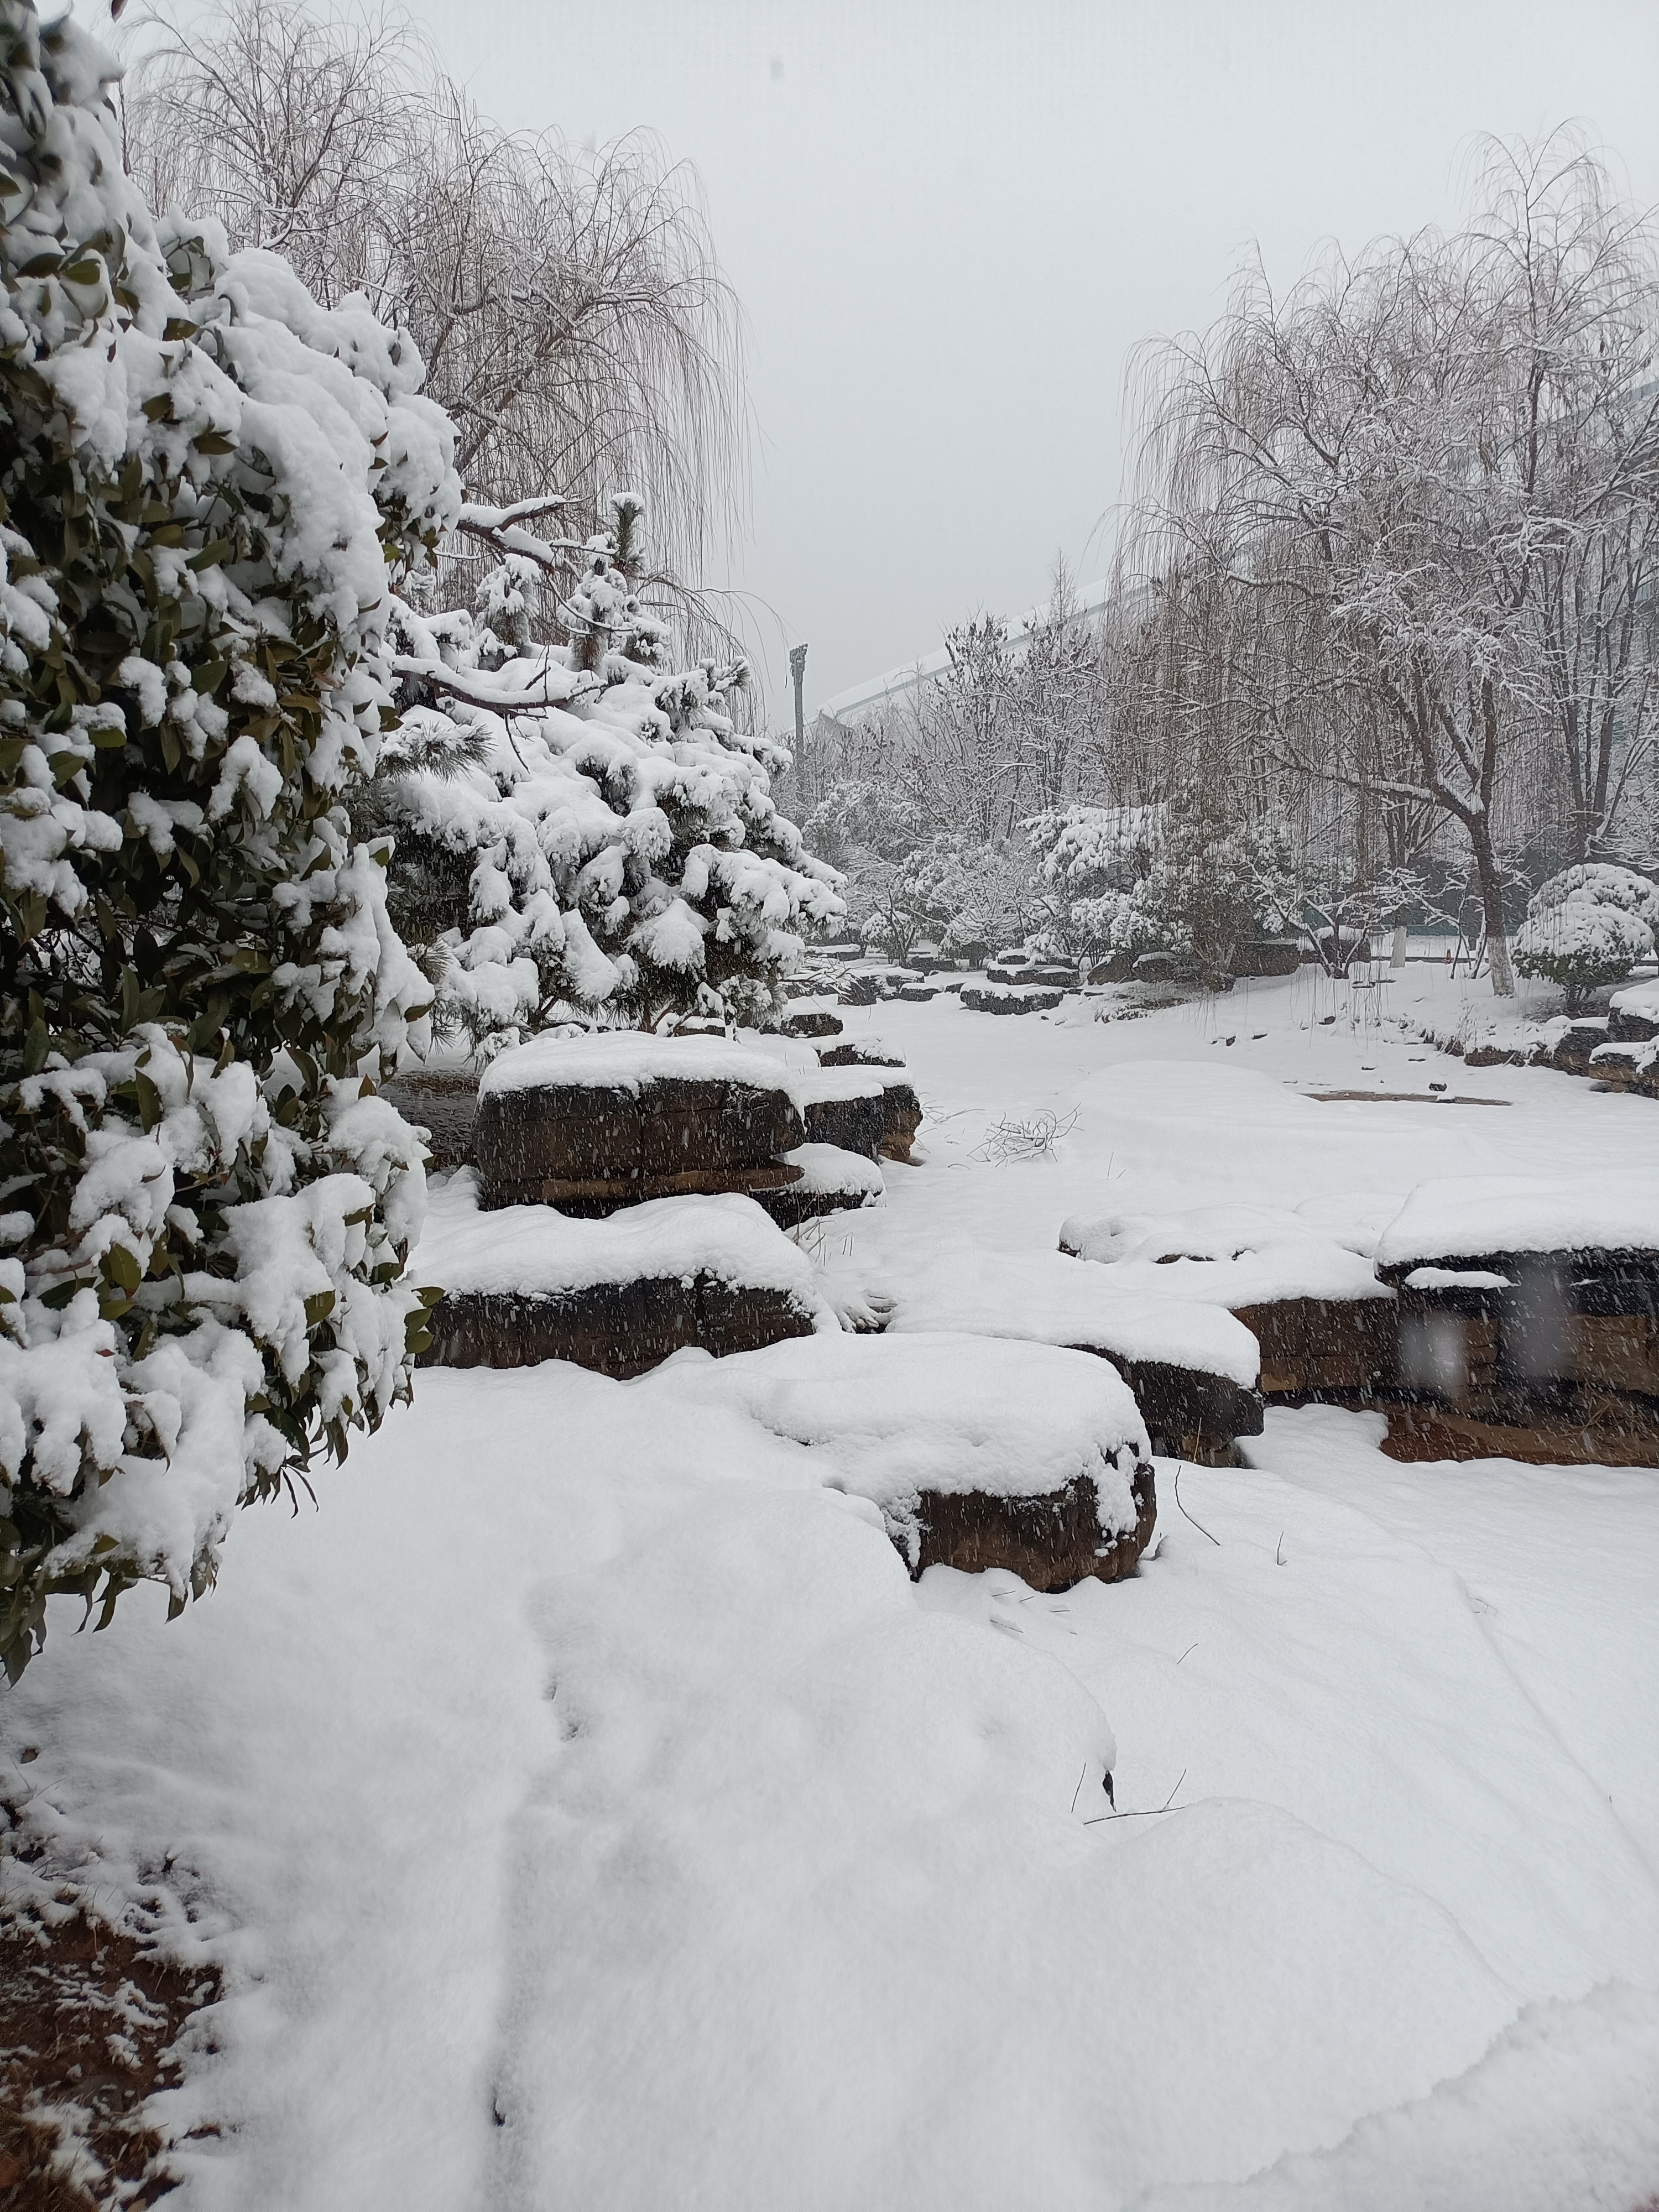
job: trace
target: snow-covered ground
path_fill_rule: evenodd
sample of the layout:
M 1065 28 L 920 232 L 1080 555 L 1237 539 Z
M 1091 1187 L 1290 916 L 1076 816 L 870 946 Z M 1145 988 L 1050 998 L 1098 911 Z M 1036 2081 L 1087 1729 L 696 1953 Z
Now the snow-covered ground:
M 319 1482 L 320 1511 L 244 1515 L 216 1592 L 167 1626 L 161 1593 L 136 1592 L 104 1636 L 76 1638 L 71 1607 L 3 1712 L 5 1791 L 106 1905 L 140 1893 L 156 1923 L 225 1964 L 229 1992 L 165 2118 L 198 2127 L 181 2205 L 307 2212 L 842 2208 L 1367 2208 L 1367 2212 L 1635 2212 L 1659 2180 L 1659 1473 L 1391 1462 L 1370 1415 L 1275 1413 L 1237 1471 L 1159 1468 L 1160 1537 L 1133 1580 L 1036 1596 L 1008 1575 L 908 1577 L 868 1501 L 824 1486 L 812 1451 L 696 1387 L 697 1354 L 629 1384 L 571 1370 L 422 1374 L 415 1406 Z M 808 1236 L 836 1295 L 891 1296 L 948 1252 L 1052 1253 L 1062 1219 L 1237 1202 L 1386 1206 L 1426 1177 L 1596 1168 L 1659 1187 L 1659 1107 L 1542 1070 L 1465 1070 L 1399 1026 L 1447 1012 L 1456 986 L 1416 968 L 1364 999 L 1308 974 L 1131 1020 L 975 1015 L 941 1000 L 847 1011 L 847 1027 L 902 1050 L 928 1110 L 915 1167 L 887 1167 L 888 1202 Z M 1316 1102 L 1319 1091 L 1424 1091 L 1434 1082 L 1505 1106 Z M 1065 1132 L 1042 1157 L 1012 1159 L 996 1129 L 1050 1114 Z

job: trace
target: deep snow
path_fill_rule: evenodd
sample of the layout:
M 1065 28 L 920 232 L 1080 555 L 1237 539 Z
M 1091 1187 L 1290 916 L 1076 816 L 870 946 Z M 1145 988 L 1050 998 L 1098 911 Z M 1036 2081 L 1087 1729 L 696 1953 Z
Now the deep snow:
M 914 1588 L 868 1503 L 823 1486 L 810 1451 L 728 1403 L 690 1404 L 673 1370 L 625 1384 L 556 1365 L 510 1374 L 423 1372 L 415 1406 L 319 1482 L 319 1512 L 245 1514 L 217 1591 L 167 1626 L 159 1592 L 135 1593 L 105 1636 L 76 1638 L 70 1607 L 3 1714 L 6 1794 L 109 1910 L 136 1893 L 171 1942 L 207 1946 L 230 1970 L 214 2040 L 160 2118 L 225 2130 L 190 2147 L 181 2208 L 750 2208 L 1209 2207 L 1628 2212 L 1659 2186 L 1659 1744 L 1647 1693 L 1659 1661 L 1659 1474 L 1638 1469 L 1401 1466 L 1380 1455 L 1378 1419 L 1322 1409 L 1273 1415 L 1237 1471 L 1160 1464 L 1156 1553 L 1132 1581 L 1037 1597 L 1012 1577 L 933 1571 Z M 945 999 L 844 1014 L 903 1051 L 932 1119 L 881 1208 L 833 1218 L 804 1242 L 875 1297 L 902 1300 L 942 1245 L 1051 1255 L 1061 1221 L 1252 1202 L 1371 1229 L 1423 1178 L 1597 1168 L 1659 1182 L 1659 1109 L 1541 1070 L 1468 1070 L 1348 1012 L 1341 988 L 1307 975 L 1127 1022 L 975 1016 Z M 1050 1157 L 990 1165 L 984 1139 L 998 1121 L 1078 1111 Z M 1428 1087 L 1508 1098 L 1506 1109 L 1315 1103 L 1298 1090 Z M 1445 1016 L 1443 979 L 1411 972 L 1377 997 Z

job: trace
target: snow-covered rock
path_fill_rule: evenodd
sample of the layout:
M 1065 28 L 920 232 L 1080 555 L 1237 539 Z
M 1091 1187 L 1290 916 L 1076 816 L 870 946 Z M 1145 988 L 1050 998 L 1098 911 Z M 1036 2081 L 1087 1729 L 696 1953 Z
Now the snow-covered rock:
M 1068 1541 L 1053 1546 L 1039 1586 L 1063 1586 L 1085 1574 L 1123 1572 L 1151 1536 L 1152 1509 L 1147 1431 L 1131 1393 L 1109 1365 L 1086 1354 L 1052 1346 L 945 1334 L 876 1336 L 824 1334 L 727 1360 L 678 1364 L 659 1386 L 678 1403 L 738 1410 L 770 1433 L 808 1449 L 822 1482 L 876 1505 L 915 1574 L 935 1561 L 969 1565 L 958 1553 L 968 1516 L 939 1510 L 942 1500 L 1041 1502 L 1026 1540 L 1034 1554 L 1043 1550 L 1043 1530 Z M 1083 1504 L 1091 1519 L 1081 1561 L 1067 1505 Z M 1018 1541 L 1021 1522 L 981 1516 Z M 936 1517 L 949 1522 L 942 1543 L 933 1525 Z

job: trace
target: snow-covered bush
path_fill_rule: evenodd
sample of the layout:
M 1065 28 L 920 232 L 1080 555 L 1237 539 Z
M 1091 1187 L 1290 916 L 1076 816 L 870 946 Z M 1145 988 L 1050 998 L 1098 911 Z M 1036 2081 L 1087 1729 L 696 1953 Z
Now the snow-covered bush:
M 389 568 L 422 560 L 458 506 L 447 420 L 418 394 L 421 362 L 358 301 L 325 311 L 271 253 L 228 254 L 217 228 L 154 222 L 125 174 L 107 87 L 118 65 L 69 20 L 43 28 L 30 0 L 0 0 L 0 387 L 8 426 L 0 454 L 0 1650 L 15 1674 L 42 1638 L 46 1595 L 70 1589 L 106 1604 L 141 1576 L 166 1580 L 176 1608 L 207 1584 L 237 1503 L 279 1490 L 319 1443 L 338 1451 L 404 1392 L 422 1307 L 399 1278 L 425 1204 L 418 1144 L 374 1087 L 422 1018 L 431 991 L 395 937 L 385 900 L 384 853 L 351 842 L 340 793 L 375 757 L 391 704 L 384 654 Z
M 484 1055 L 571 1014 L 653 1028 L 667 1014 L 698 1011 L 749 1020 L 769 1006 L 808 929 L 841 916 L 837 872 L 806 854 L 799 830 L 777 811 L 769 779 L 788 758 L 767 739 L 741 734 L 727 707 L 744 665 L 665 665 L 665 632 L 638 597 L 639 502 L 617 501 L 611 529 L 582 544 L 574 587 L 556 585 L 572 549 L 529 528 L 556 500 L 534 501 L 527 511 L 466 507 L 462 526 L 493 545 L 501 561 L 483 580 L 477 609 L 426 617 L 400 602 L 396 615 L 406 709 L 368 794 L 368 820 L 393 833 L 392 915 L 434 986 L 436 1024 Z M 565 644 L 535 645 L 530 609 L 538 593 L 552 593 Z
M 1607 863 L 1583 863 L 1569 868 L 1543 884 L 1529 901 L 1527 920 L 1514 942 L 1515 963 L 1521 975 L 1552 981 L 1563 989 L 1569 1012 L 1578 1011 L 1595 990 L 1621 980 L 1637 961 L 1652 957 L 1659 928 L 1659 885 L 1630 869 Z
M 1173 805 L 1156 807 L 1073 807 L 1033 822 L 1031 841 L 1042 855 L 1042 872 L 1050 915 L 1038 941 L 1043 948 L 1071 958 L 1165 949 L 1195 963 L 1206 982 L 1217 983 L 1235 972 L 1240 948 L 1262 927 L 1283 921 L 1292 901 L 1291 880 L 1282 840 L 1270 830 L 1224 826 L 1194 810 Z
M 1112 952 L 1139 953 L 1160 943 L 1157 922 L 1137 904 L 1135 894 L 1150 870 L 1162 833 L 1164 808 L 1078 805 L 1034 817 L 1026 828 L 1031 848 L 1039 859 L 1040 892 L 1044 917 L 1036 943 L 1039 950 L 1066 960 L 1097 959 Z

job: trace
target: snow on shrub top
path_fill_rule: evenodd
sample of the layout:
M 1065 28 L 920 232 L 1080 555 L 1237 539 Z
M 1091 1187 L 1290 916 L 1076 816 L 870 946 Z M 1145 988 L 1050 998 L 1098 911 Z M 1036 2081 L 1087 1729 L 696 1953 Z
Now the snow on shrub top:
M 1620 909 L 1635 916 L 1652 928 L 1659 926 L 1659 885 L 1632 870 L 1615 864 L 1590 862 L 1575 865 L 1544 882 L 1528 902 L 1528 915 L 1539 915 L 1570 903 L 1589 902 Z
M 1063 1249 L 1089 1261 L 1110 1266 L 1112 1287 L 1124 1292 L 1142 1289 L 1154 1295 L 1203 1300 L 1231 1308 L 1301 1297 L 1335 1300 L 1391 1295 L 1376 1279 L 1371 1264 L 1334 1235 L 1287 1210 L 1249 1206 L 1199 1207 L 1165 1214 L 1131 1214 L 1099 1218 L 1072 1218 L 1062 1224 L 1060 1237 Z
M 1628 869 L 1604 862 L 1576 865 L 1547 881 L 1530 898 L 1528 916 L 1512 948 L 1519 973 L 1554 981 L 1565 990 L 1570 1008 L 1580 1005 L 1591 991 L 1622 978 L 1637 961 L 1652 957 L 1659 920 L 1659 885 Z
M 389 568 L 421 561 L 459 507 L 447 419 L 419 396 L 420 359 L 357 300 L 325 310 L 272 254 L 229 255 L 217 226 L 153 222 L 127 176 L 106 88 L 118 64 L 70 21 L 43 27 L 28 0 L 0 0 L 0 395 L 9 427 L 0 460 L 0 1545 L 8 1561 L 0 1646 L 14 1673 L 39 1638 L 50 1590 L 113 1598 L 140 1575 L 167 1580 L 177 1607 L 209 1582 L 234 1505 L 276 1489 L 320 1441 L 338 1450 L 406 1389 L 408 1331 L 419 1305 L 398 1279 L 424 1206 L 419 1146 L 371 1085 L 421 1033 L 431 992 L 389 923 L 382 851 L 352 842 L 340 794 L 374 763 L 389 712 Z

